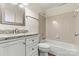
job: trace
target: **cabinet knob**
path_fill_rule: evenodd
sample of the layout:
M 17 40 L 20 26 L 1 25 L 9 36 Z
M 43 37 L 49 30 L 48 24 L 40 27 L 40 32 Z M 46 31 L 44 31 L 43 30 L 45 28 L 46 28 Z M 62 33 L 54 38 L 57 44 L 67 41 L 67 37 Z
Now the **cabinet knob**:
M 34 48 L 31 49 L 34 50 Z
M 34 41 L 33 39 L 32 41 Z
M 8 40 L 8 38 L 5 38 L 5 40 Z
M 27 45 L 25 44 L 27 43 L 23 42 L 24 45 Z

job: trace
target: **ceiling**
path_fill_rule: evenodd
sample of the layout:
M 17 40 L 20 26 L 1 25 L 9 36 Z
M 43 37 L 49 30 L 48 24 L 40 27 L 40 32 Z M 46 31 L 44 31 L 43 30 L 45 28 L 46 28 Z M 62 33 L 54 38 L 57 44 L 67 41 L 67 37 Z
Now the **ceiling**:
M 41 8 L 45 10 L 46 9 L 57 7 L 65 4 L 66 3 L 29 3 L 30 6 L 37 7 Z

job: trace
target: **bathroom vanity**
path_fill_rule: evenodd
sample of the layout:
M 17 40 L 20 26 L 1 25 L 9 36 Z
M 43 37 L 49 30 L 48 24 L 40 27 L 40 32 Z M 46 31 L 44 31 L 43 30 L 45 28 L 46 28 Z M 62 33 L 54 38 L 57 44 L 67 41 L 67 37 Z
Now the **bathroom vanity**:
M 18 35 L 7 36 L 3 38 L 0 37 L 0 56 L 38 56 L 38 49 L 39 35 L 37 34 L 32 34 L 24 35 L 20 35 L 16 34 Z
M 38 48 L 39 38 L 38 29 L 39 29 L 38 26 L 39 28 L 39 23 L 38 19 L 35 18 L 30 16 L 25 15 L 25 8 L 21 8 L 19 7 L 19 3 L 16 5 L 14 5 L 10 3 L 4 3 L 0 4 L 0 24 L 5 25 L 6 25 L 6 29 L 4 26 L 3 30 L 1 27 L 0 32 L 0 56 L 38 56 Z M 8 28 L 8 26 L 9 24 L 11 28 Z

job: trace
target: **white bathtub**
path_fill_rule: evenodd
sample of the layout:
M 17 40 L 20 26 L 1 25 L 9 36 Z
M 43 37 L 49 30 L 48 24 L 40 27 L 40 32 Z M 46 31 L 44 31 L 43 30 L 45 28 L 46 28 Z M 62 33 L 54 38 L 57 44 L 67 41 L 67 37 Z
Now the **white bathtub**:
M 50 45 L 50 52 L 49 53 L 59 56 L 79 56 L 79 48 L 72 44 L 67 43 L 54 40 L 46 40 L 46 43 Z

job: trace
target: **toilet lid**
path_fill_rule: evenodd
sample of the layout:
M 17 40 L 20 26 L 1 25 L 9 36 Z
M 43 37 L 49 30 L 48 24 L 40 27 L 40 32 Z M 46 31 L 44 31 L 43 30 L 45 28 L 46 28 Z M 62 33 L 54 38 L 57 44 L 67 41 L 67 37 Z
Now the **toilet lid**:
M 49 48 L 50 46 L 46 43 L 39 43 L 39 45 L 38 46 L 42 48 Z

